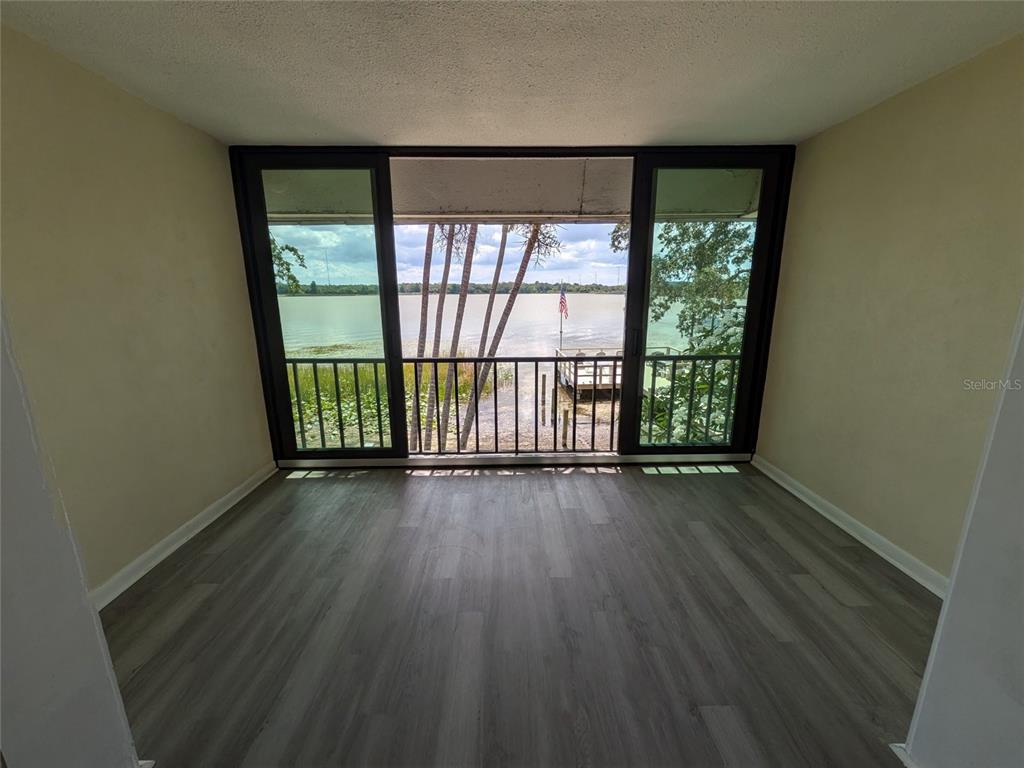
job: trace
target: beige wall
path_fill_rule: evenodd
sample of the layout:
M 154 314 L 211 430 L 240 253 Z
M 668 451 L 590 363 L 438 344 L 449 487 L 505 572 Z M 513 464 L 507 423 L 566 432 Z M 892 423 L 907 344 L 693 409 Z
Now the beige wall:
M 151 107 L 6 26 L 2 30 L 2 294 L 14 352 L 21 368 L 42 443 L 79 543 L 90 585 L 95 587 L 271 461 L 234 208 L 227 149 L 212 138 Z
M 805 142 L 798 146 L 762 421 L 757 453 L 804 485 L 938 571 L 948 575 L 995 400 L 995 392 L 965 391 L 963 379 L 999 379 L 1004 373 L 1019 303 L 1024 295 L 1024 37 L 1018 37 Z

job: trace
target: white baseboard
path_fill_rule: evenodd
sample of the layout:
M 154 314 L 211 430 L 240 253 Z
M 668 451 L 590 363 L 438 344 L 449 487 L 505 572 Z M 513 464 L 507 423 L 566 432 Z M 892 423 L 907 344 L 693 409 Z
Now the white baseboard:
M 947 578 L 861 522 L 805 486 L 776 466 L 756 454 L 750 462 L 761 472 L 826 518 L 939 597 L 944 599 L 950 582 Z
M 209 505 L 195 516 L 119 571 L 107 581 L 89 592 L 89 596 L 97 610 L 102 609 L 168 556 L 213 522 L 273 474 L 278 469 L 274 463 L 269 463 L 258 470 L 229 492 Z
M 889 745 L 891 750 L 893 751 L 905 767 L 906 768 L 920 768 L 910 757 L 905 747 L 905 744 L 895 743 Z

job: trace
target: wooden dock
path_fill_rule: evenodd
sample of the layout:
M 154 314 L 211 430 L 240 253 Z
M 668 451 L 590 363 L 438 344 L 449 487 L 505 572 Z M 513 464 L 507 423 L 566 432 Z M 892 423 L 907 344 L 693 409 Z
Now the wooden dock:
M 566 388 L 580 392 L 606 392 L 610 395 L 613 389 L 617 392 L 621 392 L 623 362 L 621 349 L 593 349 L 574 348 L 556 350 L 559 383 Z M 575 363 L 576 358 L 605 357 L 609 359 L 596 361 L 592 359 Z

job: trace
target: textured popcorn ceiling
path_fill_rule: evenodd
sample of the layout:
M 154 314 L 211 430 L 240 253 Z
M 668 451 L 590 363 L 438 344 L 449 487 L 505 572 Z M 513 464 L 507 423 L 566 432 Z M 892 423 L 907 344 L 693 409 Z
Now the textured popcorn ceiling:
M 948 3 L 515 3 L 3 2 L 2 19 L 135 94 L 230 143 L 450 145 L 564 145 L 794 142 L 813 134 L 962 61 L 1024 29 L 1024 3 Z

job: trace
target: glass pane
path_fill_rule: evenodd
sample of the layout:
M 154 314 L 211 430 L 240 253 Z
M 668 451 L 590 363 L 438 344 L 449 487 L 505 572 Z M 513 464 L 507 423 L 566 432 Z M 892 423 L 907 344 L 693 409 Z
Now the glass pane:
M 727 445 L 731 439 L 742 344 L 761 183 L 760 169 L 657 169 L 655 177 L 655 203 L 645 355 L 643 367 L 640 439 L 641 445 Z
M 371 169 L 292 169 L 266 170 L 262 174 L 296 441 L 299 449 L 388 447 L 391 443 L 384 355 L 377 245 L 373 205 Z
M 396 253 L 403 346 L 410 449 L 414 453 L 613 451 L 622 383 L 622 340 L 624 327 L 626 250 L 613 247 L 616 232 L 626 228 L 616 222 L 531 221 L 495 223 L 480 215 L 462 222 L 399 223 L 395 227 Z M 490 363 L 493 357 L 515 358 L 516 362 Z M 426 358 L 416 365 L 407 358 Z M 475 378 L 473 358 L 479 361 Z

